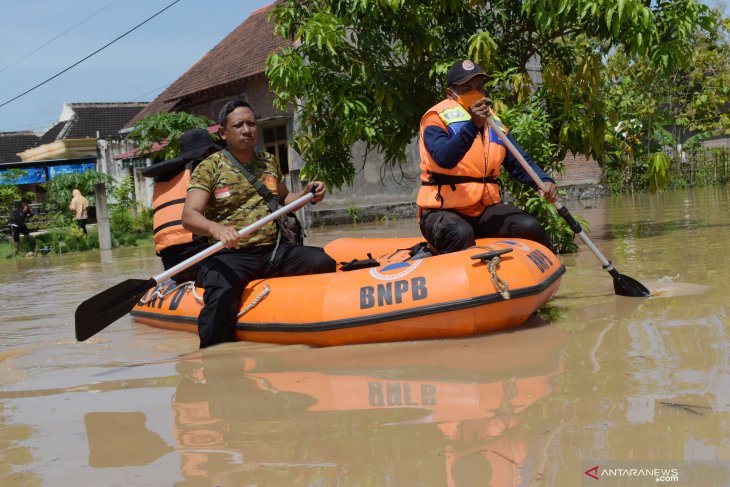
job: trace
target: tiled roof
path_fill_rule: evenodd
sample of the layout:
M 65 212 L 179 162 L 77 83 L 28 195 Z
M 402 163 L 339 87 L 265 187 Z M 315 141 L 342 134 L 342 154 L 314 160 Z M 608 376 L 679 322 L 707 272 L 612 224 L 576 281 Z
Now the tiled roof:
M 70 139 L 89 138 L 112 139 L 120 137 L 119 132 L 132 118 L 149 104 L 146 102 L 111 102 L 107 103 L 71 103 L 67 105 L 73 110 L 74 114 L 66 123 L 55 139 Z M 55 125 L 51 130 L 56 129 Z
M 22 131 L 18 132 L 0 132 L 0 162 L 17 162 L 22 160 L 16 153 L 22 152 L 37 145 L 39 140 L 38 136 L 32 132 L 28 131 Z
M 56 141 L 63 128 L 64 128 L 67 122 L 58 122 L 50 128 L 42 135 L 38 141 L 38 145 L 42 145 L 50 143 Z
M 74 112 L 70 119 L 58 122 L 50 128 L 41 136 L 29 131 L 15 132 L 0 132 L 0 162 L 17 162 L 22 160 L 17 153 L 42 145 L 65 139 L 97 138 L 106 139 L 116 139 L 120 137 L 119 132 L 124 125 L 141 110 L 149 104 L 145 102 L 105 102 L 101 103 L 71 103 L 67 105 Z
M 267 20 L 268 13 L 274 3 L 253 12 L 248 18 L 174 82 L 124 127 L 130 128 L 139 120 L 150 114 L 171 111 L 180 99 L 207 90 L 248 78 L 263 73 L 266 59 L 275 49 L 289 44 L 288 40 L 274 37 L 272 25 Z

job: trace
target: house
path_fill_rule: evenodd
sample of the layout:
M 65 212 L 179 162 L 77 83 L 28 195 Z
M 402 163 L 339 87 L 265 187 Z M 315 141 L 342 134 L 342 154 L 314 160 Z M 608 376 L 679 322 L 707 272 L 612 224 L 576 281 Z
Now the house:
M 68 172 L 79 172 L 94 168 L 119 180 L 124 179 L 131 171 L 130 165 L 112 159 L 113 156 L 132 147 L 132 142 L 123 139 L 119 132 L 124 125 L 141 110 L 147 106 L 147 102 L 104 102 L 102 103 L 68 103 L 63 106 L 59 120 L 42 135 L 38 136 L 34 134 L 14 137 L 15 143 L 23 142 L 22 149 L 11 148 L 10 137 L 0 137 L 0 146 L 4 152 L 0 160 L 0 169 L 22 169 L 32 174 L 32 179 L 25 183 L 34 185 L 26 189 L 36 192 L 42 202 L 44 189 L 36 184 L 45 182 L 60 174 Z M 16 157 L 11 161 L 5 152 L 16 150 Z
M 111 164 L 110 158 L 115 154 L 127 149 L 131 142 L 125 141 L 119 132 L 126 123 L 148 105 L 146 102 L 97 102 L 93 103 L 65 103 L 58 121 L 40 137 L 38 146 L 23 152 L 21 156 L 24 161 L 35 161 L 47 159 L 86 156 L 99 157 L 99 171 L 120 179 L 126 175 L 123 166 Z
M 289 187 L 295 191 L 303 187 L 299 175 L 303 162 L 288 145 L 298 120 L 294 111 L 278 112 L 273 105 L 273 99 L 264 70 L 266 58 L 278 48 L 288 45 L 288 41 L 274 36 L 272 26 L 266 18 L 273 4 L 255 11 L 241 24 L 125 125 L 123 132 L 130 131 L 139 120 L 153 113 L 182 111 L 205 116 L 215 122 L 220 110 L 229 99 L 238 98 L 249 101 L 257 114 L 263 136 L 260 148 L 275 154 L 278 158 Z M 352 149 L 352 160 L 357 170 L 352 187 L 336 190 L 315 207 L 307 206 L 300 214 L 306 225 L 322 223 L 344 223 L 352 221 L 354 213 L 360 221 L 375 218 L 394 218 L 414 216 L 416 212 L 415 202 L 420 185 L 420 159 L 416 138 L 406 147 L 406 161 L 400 167 L 389 169 L 380 153 L 368 151 L 364 143 L 356 143 Z M 597 182 L 603 176 L 599 166 L 594 161 L 581 177 L 588 183 Z M 539 65 L 533 64 L 527 67 L 534 78 L 539 79 Z M 136 156 L 134 151 L 116 157 L 132 161 Z M 586 161 L 576 158 L 567 164 L 577 167 Z M 570 184 L 566 178 L 560 184 Z
M 21 160 L 19 153 L 38 144 L 39 136 L 33 132 L 29 131 L 19 131 L 15 132 L 0 132 L 0 163 L 17 162 Z
M 125 125 L 123 132 L 131 131 L 137 121 L 152 113 L 181 111 L 206 116 L 215 122 L 221 108 L 231 99 L 239 98 L 250 102 L 258 117 L 262 135 L 261 149 L 276 154 L 291 190 L 299 190 L 302 185 L 298 173 L 304 163 L 288 146 L 296 121 L 293 111 L 279 112 L 273 106 L 274 94 L 270 91 L 264 69 L 267 57 L 278 48 L 288 45 L 288 41 L 274 36 L 267 15 L 272 5 L 253 11 L 249 17 Z M 379 154 L 367 153 L 364 143 L 353 146 L 353 158 L 361 169 L 357 172 L 353 187 L 333 192 L 315 207 L 307 206 L 302 215 L 307 224 L 349 222 L 353 218 L 347 211 L 357 207 L 361 220 L 371 214 L 415 215 L 414 203 L 418 189 L 418 148 L 414 141 L 408 148 L 408 161 L 394 178 L 389 175 L 381 176 L 382 158 Z M 135 158 L 131 152 L 123 157 Z
M 37 145 L 40 137 L 32 131 L 17 131 L 15 132 L 0 132 L 0 185 L 7 184 L 13 184 L 26 185 L 23 189 L 32 191 L 36 188 L 35 183 L 37 178 L 35 174 L 29 174 L 26 172 L 24 176 L 19 179 L 9 170 L 14 169 L 13 164 L 21 161 L 19 154 L 27 149 Z

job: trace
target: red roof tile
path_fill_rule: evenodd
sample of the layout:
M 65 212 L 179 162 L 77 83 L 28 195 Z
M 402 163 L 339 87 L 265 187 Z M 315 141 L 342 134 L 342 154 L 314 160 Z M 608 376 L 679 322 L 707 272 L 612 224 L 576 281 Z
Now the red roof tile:
M 127 123 L 125 128 L 130 128 L 139 120 L 150 114 L 171 111 L 181 98 L 251 77 L 263 73 L 267 57 L 278 48 L 289 44 L 288 40 L 274 37 L 272 25 L 267 20 L 268 13 L 274 3 L 255 11 L 240 25 L 175 81 L 143 110 Z

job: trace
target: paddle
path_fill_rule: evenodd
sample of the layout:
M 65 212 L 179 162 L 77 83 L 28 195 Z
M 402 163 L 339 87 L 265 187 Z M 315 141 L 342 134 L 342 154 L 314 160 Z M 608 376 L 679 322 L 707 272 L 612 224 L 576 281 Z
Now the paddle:
M 603 265 L 603 269 L 607 270 L 613 279 L 614 289 L 617 295 L 632 297 L 647 297 L 651 295 L 650 291 L 640 283 L 630 277 L 621 274 L 613 267 L 612 263 L 605 258 L 588 236 L 582 229 L 581 225 L 576 221 L 567 208 L 562 205 L 558 200 L 553 203 L 559 214 L 568 224 L 575 234 L 577 234 Z M 542 181 L 509 139 L 501 127 L 500 128 L 494 118 L 491 116 L 487 118 L 488 125 L 493 129 L 504 144 L 538 186 L 541 190 L 545 191 L 544 181 Z
M 75 327 L 76 337 L 79 342 L 86 340 L 129 312 L 147 291 L 183 270 L 199 262 L 222 249 L 224 244 L 219 242 L 158 275 L 147 280 L 135 279 L 129 279 L 114 286 L 88 299 L 79 305 L 75 313 Z M 314 197 L 313 191 L 280 208 L 254 223 L 237 232 L 242 237 L 252 233 L 272 221 L 303 206 Z

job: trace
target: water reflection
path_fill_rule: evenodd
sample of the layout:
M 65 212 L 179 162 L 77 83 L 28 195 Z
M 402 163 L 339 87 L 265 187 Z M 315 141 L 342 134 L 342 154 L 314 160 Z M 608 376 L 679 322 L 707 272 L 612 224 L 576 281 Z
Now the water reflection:
M 0 479 L 7 485 L 35 485 L 40 484 L 39 476 L 25 468 L 36 460 L 31 449 L 23 445 L 23 442 L 32 436 L 34 432 L 30 425 L 9 421 L 7 416 L 10 411 L 6 411 L 6 406 L 0 401 Z
M 181 379 L 174 398 L 175 434 L 183 475 L 204 485 L 241 485 L 246 481 L 262 485 L 348 485 L 348 479 L 371 485 L 441 485 L 459 486 L 470 485 L 529 486 L 544 461 L 544 442 L 535 441 L 534 435 L 520 430 L 522 414 L 557 391 L 553 380 L 562 369 L 561 354 L 568 336 L 558 328 L 543 325 L 535 317 L 532 329 L 466 341 L 429 342 L 373 353 L 372 347 L 348 347 L 347 353 L 333 349 L 248 353 L 244 355 L 207 349 L 197 357 L 184 360 L 177 366 Z M 545 422 L 541 433 L 550 433 L 551 427 Z M 441 367 L 432 367 L 435 359 Z
M 586 462 L 670 462 L 681 469 L 689 461 L 730 462 L 730 323 L 727 290 L 730 286 L 730 187 L 722 187 L 572 203 L 571 211 L 589 219 L 591 239 L 619 269 L 656 291 L 649 300 L 615 296 L 611 278 L 588 250 L 559 257 L 568 270 L 556 298 L 539 313 L 547 324 L 515 331 L 465 339 L 312 349 L 302 346 L 235 343 L 200 352 L 195 335 L 149 328 L 124 317 L 85 343 L 73 339 L 73 312 L 82 300 L 125 279 L 150 277 L 163 271 L 152 246 L 112 250 L 112 261 L 95 252 L 44 256 L 31 259 L 0 259 L 0 485 L 422 485 L 427 486 L 582 485 Z M 342 236 L 415 236 L 418 227 L 410 221 L 311 230 L 310 243 L 321 244 Z M 706 477 L 689 485 L 730 485 L 730 476 L 715 482 Z
M 138 412 L 91 412 L 84 415 L 84 421 L 89 448 L 89 454 L 88 465 L 93 468 L 105 468 L 148 465 L 173 450 L 159 435 L 146 428 L 147 419 L 144 413 Z

